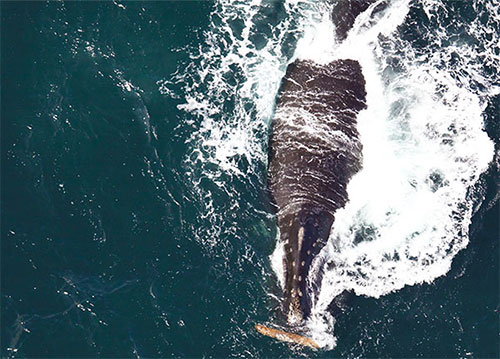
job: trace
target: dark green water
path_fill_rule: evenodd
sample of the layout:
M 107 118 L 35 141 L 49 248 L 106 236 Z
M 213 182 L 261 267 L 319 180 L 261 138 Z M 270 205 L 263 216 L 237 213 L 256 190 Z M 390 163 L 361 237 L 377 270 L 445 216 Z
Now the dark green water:
M 178 50 L 198 47 L 209 25 L 213 2 L 198 1 L 126 2 L 126 10 L 110 2 L 1 2 L 1 217 L 2 248 L 1 257 L 1 344 L 3 357 L 352 357 L 499 357 L 499 230 L 498 173 L 493 165 L 481 184 L 486 198 L 472 221 L 469 246 L 455 257 L 450 271 L 430 284 L 406 287 L 381 298 L 353 297 L 335 323 L 336 347 L 329 351 L 300 349 L 259 336 L 252 327 L 279 314 L 277 303 L 267 293 L 280 293 L 268 258 L 275 246 L 276 228 L 266 188 L 265 164 L 259 163 L 246 178 L 227 176 L 219 179 L 238 193 L 239 209 L 232 208 L 220 186 L 204 178 L 197 185 L 214 193 L 213 198 L 200 198 L 189 178 L 186 155 L 192 151 L 191 139 L 201 120 L 177 108 L 183 101 L 182 96 L 166 96 L 159 91 L 159 82 L 190 63 L 189 51 Z M 498 94 L 486 109 L 486 127 L 490 136 L 498 138 Z M 216 228 L 207 209 L 207 200 L 223 220 Z M 197 240 L 202 234 L 221 244 L 212 248 Z M 280 18 L 282 10 L 278 2 L 266 16 Z M 251 165 L 243 159 L 237 160 L 241 169 Z

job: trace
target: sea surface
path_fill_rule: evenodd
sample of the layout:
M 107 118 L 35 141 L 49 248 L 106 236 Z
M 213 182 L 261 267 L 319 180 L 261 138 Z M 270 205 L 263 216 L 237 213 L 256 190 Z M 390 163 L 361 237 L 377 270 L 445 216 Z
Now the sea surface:
M 218 1 L 1 1 L 1 356 L 11 358 L 171 358 L 287 358 L 292 357 L 499 358 L 500 47 L 500 3 L 496 0 L 380 0 L 359 16 L 345 41 L 338 41 L 329 15 L 335 1 L 222 0 Z M 368 108 L 358 116 L 358 128 L 363 146 L 363 167 L 348 186 L 349 204 L 337 213 L 330 240 L 314 264 L 309 282 L 316 287 L 312 317 L 305 323 L 302 331 L 323 346 L 318 351 L 272 340 L 255 332 L 255 323 L 286 328 L 280 309 L 280 269 L 281 253 L 275 216 L 267 186 L 267 151 L 269 130 L 279 85 L 288 64 L 298 58 L 323 63 L 346 57 L 360 61 L 366 81 Z M 329 304 L 342 293 L 341 311 L 333 312 Z

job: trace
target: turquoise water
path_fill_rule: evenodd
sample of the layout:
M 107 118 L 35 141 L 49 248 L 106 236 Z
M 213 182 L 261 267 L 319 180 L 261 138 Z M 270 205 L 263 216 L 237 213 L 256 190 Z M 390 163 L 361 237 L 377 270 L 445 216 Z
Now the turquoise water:
M 489 169 L 466 189 L 468 201 L 457 205 L 475 210 L 454 213 L 456 231 L 446 230 L 444 238 L 458 238 L 441 246 L 454 254 L 435 262 L 452 264 L 445 274 L 415 262 L 416 273 L 423 273 L 422 285 L 402 276 L 393 286 L 371 287 L 355 279 L 343 310 L 326 331 L 336 342 L 316 351 L 277 342 L 256 334 L 255 323 L 283 324 L 279 308 L 280 286 L 270 256 L 275 250 L 277 229 L 266 182 L 267 133 L 277 85 L 302 33 L 300 14 L 312 9 L 271 1 L 251 7 L 244 2 L 240 9 L 206 1 L 168 1 L 164 2 L 1 2 L 2 232 L 2 356 L 9 357 L 481 357 L 499 357 L 499 262 L 498 151 L 499 141 L 498 48 L 486 43 L 499 38 L 492 2 L 442 2 L 447 14 L 428 18 L 420 3 L 415 1 L 397 29 L 398 38 L 414 47 L 404 53 L 427 54 L 449 45 L 445 41 L 469 45 L 476 53 L 467 53 L 475 62 L 456 49 L 441 61 L 458 70 L 450 76 L 458 82 L 469 81 L 468 92 L 481 100 L 480 126 L 485 126 L 493 148 L 487 150 Z M 388 35 L 378 37 L 381 48 L 391 54 L 384 74 L 408 71 L 410 61 L 397 48 L 398 44 Z M 431 35 L 440 22 L 454 35 L 436 43 Z M 475 38 L 466 26 L 477 20 L 486 30 Z M 246 46 L 251 49 L 232 62 L 223 56 Z M 400 101 L 391 108 L 396 113 L 414 105 Z M 461 176 L 440 171 L 445 183 Z M 370 280 L 398 275 L 377 272 Z M 466 166 L 479 169 L 470 176 L 483 173 L 476 161 Z M 392 135 L 404 139 L 411 134 L 406 130 Z M 252 20 L 252 30 L 247 36 L 245 19 Z M 458 132 L 451 126 L 449 141 Z

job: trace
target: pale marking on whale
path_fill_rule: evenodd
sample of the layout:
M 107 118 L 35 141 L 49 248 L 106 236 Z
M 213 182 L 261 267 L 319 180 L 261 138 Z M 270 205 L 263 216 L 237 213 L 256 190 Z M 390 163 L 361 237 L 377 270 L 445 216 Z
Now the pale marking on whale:
M 298 251 L 300 252 L 302 247 L 304 234 L 304 227 L 300 227 L 299 231 L 298 232 Z

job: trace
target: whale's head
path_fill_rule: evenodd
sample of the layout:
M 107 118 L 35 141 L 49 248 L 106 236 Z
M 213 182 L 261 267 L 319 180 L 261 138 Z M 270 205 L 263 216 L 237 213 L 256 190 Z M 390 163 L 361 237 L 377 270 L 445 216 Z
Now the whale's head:
M 298 324 L 308 317 L 311 311 L 311 295 L 308 283 L 308 276 L 312 261 L 326 243 L 328 238 L 333 220 L 333 215 L 323 211 L 301 210 L 297 213 L 279 218 L 279 225 L 284 248 L 283 266 L 284 270 L 284 294 L 283 309 L 290 324 Z

